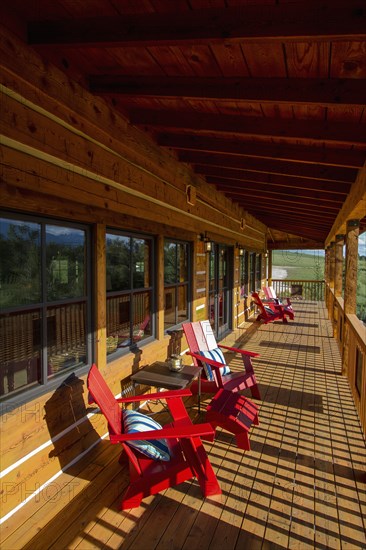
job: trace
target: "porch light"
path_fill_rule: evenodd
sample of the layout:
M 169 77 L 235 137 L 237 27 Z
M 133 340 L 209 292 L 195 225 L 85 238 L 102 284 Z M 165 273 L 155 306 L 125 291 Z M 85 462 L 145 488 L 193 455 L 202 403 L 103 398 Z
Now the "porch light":
M 244 256 L 244 252 L 245 252 L 244 248 L 238 243 L 235 244 L 237 245 L 235 245 L 239 252 L 239 256 Z
M 213 248 L 213 243 L 209 238 L 207 235 L 207 232 L 203 233 L 205 234 L 200 234 L 200 240 L 204 242 L 204 248 L 206 253 L 209 252 L 211 252 Z

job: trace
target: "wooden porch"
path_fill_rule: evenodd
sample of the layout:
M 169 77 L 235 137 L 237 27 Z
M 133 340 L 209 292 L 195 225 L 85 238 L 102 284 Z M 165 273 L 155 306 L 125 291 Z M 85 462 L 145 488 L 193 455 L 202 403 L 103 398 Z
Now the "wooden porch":
M 259 326 L 247 324 L 242 346 L 262 355 L 254 361 L 263 399 L 260 403 L 260 426 L 252 428 L 250 435 L 252 450 L 248 452 L 238 450 L 230 434 L 221 431 L 212 446 L 206 445 L 223 491 L 223 496 L 202 500 L 197 483 L 185 483 L 160 495 L 144 500 L 141 508 L 126 512 L 119 511 L 120 498 L 128 479 L 127 468 L 121 468 L 118 462 L 119 448 L 104 440 L 59 478 L 45 488 L 2 526 L 2 550 L 61 548 L 152 549 L 215 548 L 236 549 L 276 548 L 359 549 L 366 547 L 365 526 L 366 508 L 364 439 L 347 380 L 341 373 L 341 358 L 324 303 L 297 300 L 294 306 L 297 318 L 286 326 L 279 322 Z M 194 417 L 198 419 L 196 402 L 188 404 Z M 234 370 L 241 367 L 233 357 L 229 365 Z

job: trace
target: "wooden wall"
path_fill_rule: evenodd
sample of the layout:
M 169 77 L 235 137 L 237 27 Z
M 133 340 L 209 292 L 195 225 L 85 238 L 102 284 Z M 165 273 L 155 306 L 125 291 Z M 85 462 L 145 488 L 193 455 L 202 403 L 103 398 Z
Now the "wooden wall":
M 266 227 L 223 196 L 212 192 L 212 188 L 176 160 L 174 155 L 155 146 L 147 136 L 133 127 L 109 105 L 70 80 L 55 67 L 44 64 L 40 57 L 4 29 L 0 29 L 1 155 L 0 208 L 12 211 L 30 213 L 92 224 L 94 229 L 95 285 L 95 320 L 96 360 L 114 394 L 121 392 L 121 382 L 136 369 L 154 360 L 167 358 L 170 340 L 163 330 L 163 276 L 158 280 L 157 340 L 143 347 L 141 354 L 128 353 L 123 357 L 106 365 L 105 246 L 105 230 L 107 226 L 150 233 L 156 236 L 158 244 L 157 259 L 161 275 L 164 237 L 183 238 L 193 243 L 193 318 L 200 319 L 207 318 L 207 257 L 197 235 L 207 231 L 213 240 L 231 245 L 238 242 L 251 251 L 264 252 Z M 97 415 L 89 416 L 85 379 L 77 377 L 55 391 L 14 407 L 1 404 L 2 508 L 5 517 L 10 516 L 2 528 L 6 530 L 19 523 L 26 512 L 22 505 L 27 498 L 37 499 L 42 494 L 43 486 L 89 449 L 105 431 L 105 422 Z M 240 298 L 238 282 L 238 256 L 234 258 L 233 327 L 241 323 L 239 313 L 245 307 Z M 187 185 L 193 186 L 196 193 L 195 205 L 191 204 L 192 194 L 187 198 Z M 240 227 L 243 216 L 246 220 L 245 230 Z

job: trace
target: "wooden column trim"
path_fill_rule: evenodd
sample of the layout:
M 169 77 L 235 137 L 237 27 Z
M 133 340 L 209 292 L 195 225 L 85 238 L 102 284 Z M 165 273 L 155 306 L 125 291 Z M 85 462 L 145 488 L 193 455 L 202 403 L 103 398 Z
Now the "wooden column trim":
M 95 355 L 95 361 L 99 369 L 105 369 L 107 362 L 106 329 L 107 320 L 106 297 L 106 228 L 105 224 L 95 224 L 95 252 L 94 257 L 95 295 L 96 297 L 95 312 L 96 342 Z

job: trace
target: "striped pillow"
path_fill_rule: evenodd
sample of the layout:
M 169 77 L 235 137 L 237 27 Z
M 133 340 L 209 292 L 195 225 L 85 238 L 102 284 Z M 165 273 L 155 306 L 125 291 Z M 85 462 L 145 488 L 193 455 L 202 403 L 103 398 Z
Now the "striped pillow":
M 161 439 L 157 440 L 143 440 L 125 441 L 132 448 L 137 450 L 149 458 L 156 460 L 169 461 L 170 459 L 170 455 L 168 445 L 165 439 Z M 123 410 L 122 413 L 123 417 L 124 433 L 131 433 L 142 432 L 150 430 L 157 430 L 162 429 L 161 425 L 151 418 L 143 414 L 133 410 Z
M 225 376 L 231 372 L 229 367 L 225 363 L 225 359 L 223 353 L 220 348 L 216 348 L 211 350 L 199 351 L 198 353 L 202 356 L 213 360 L 223 364 L 223 367 L 220 368 L 220 373 Z M 203 365 L 207 379 L 211 381 L 215 379 L 213 374 L 212 367 L 208 364 L 203 362 Z

